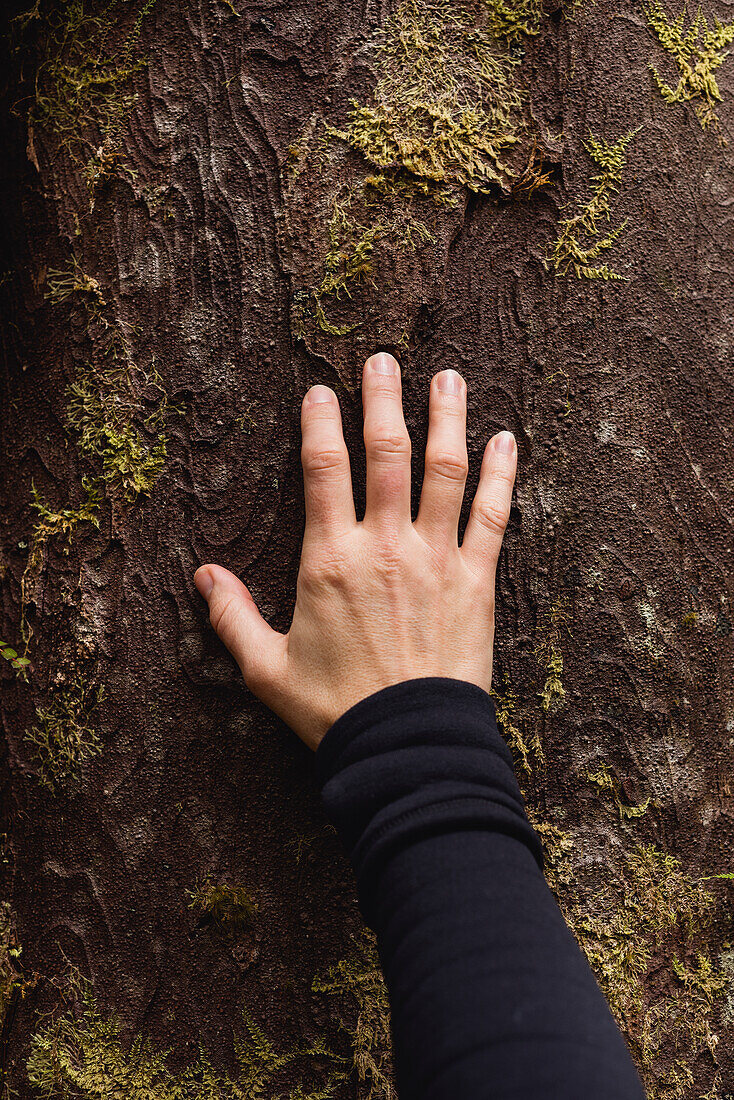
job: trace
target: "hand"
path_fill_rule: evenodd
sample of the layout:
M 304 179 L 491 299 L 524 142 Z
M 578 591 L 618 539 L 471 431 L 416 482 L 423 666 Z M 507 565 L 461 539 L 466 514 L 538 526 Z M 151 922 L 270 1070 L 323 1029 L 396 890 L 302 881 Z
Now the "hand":
M 287 635 L 273 631 L 263 619 L 243 582 L 219 565 L 202 565 L 195 574 L 196 587 L 208 602 L 211 623 L 236 660 L 247 685 L 314 750 L 330 726 L 355 703 L 382 688 L 416 677 L 440 676 L 467 680 L 487 690 L 491 688 L 496 566 L 509 513 L 517 462 L 515 439 L 510 432 L 501 432 L 488 441 L 479 482 L 461 548 L 458 544 L 458 527 L 468 466 L 466 443 L 466 384 L 454 370 L 441 371 L 431 382 L 425 472 L 418 516 L 411 522 L 411 446 L 403 416 L 399 365 L 393 357 L 380 352 L 366 361 L 363 378 L 364 437 L 366 452 L 366 510 L 363 522 L 356 521 L 349 463 L 337 398 L 333 390 L 317 384 L 306 393 L 302 407 L 302 443 L 306 520 L 293 621 Z

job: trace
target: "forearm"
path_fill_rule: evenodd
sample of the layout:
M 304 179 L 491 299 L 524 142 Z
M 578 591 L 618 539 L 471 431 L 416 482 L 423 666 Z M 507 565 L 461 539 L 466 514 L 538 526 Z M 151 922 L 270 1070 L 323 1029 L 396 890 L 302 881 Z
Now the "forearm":
M 497 731 L 491 698 L 478 687 L 434 678 L 390 687 L 353 708 L 328 733 L 317 756 L 324 785 L 324 802 L 355 866 L 362 912 L 375 930 L 391 1003 L 394 1055 L 400 1100 L 475 1100 L 479 1097 L 558 1100 L 637 1100 L 644 1095 L 623 1041 L 589 967 L 566 926 L 542 876 L 538 838 L 527 822 L 508 751 Z

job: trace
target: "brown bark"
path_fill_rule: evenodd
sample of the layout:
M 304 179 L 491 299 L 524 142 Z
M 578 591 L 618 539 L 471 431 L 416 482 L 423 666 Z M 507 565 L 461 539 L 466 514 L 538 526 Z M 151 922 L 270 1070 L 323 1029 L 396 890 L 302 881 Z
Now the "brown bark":
M 364 356 L 379 347 L 399 353 L 419 485 L 429 376 L 450 364 L 469 382 L 470 499 L 485 438 L 505 426 L 519 439 L 519 487 L 499 571 L 495 685 L 509 737 L 530 747 L 522 784 L 535 820 L 546 824 L 560 900 L 613 996 L 622 972 L 609 941 L 583 929 L 584 916 L 650 912 L 660 928 L 639 927 L 650 956 L 638 980 L 641 1002 L 618 1001 L 651 1095 L 723 1098 L 734 1091 L 734 974 L 730 883 L 700 878 L 734 871 L 732 624 L 732 380 L 734 60 L 718 69 L 718 123 L 703 129 L 691 103 L 664 103 L 647 64 L 676 86 L 675 66 L 634 0 L 544 11 L 536 33 L 498 42 L 524 98 L 504 175 L 480 194 L 448 172 L 453 206 L 393 186 L 400 175 L 383 199 L 365 199 L 365 179 L 380 167 L 323 126 L 347 129 L 351 98 L 368 105 L 384 64 L 369 48 L 395 8 L 379 0 L 157 4 L 133 34 L 137 5 L 117 4 L 112 27 L 87 48 L 132 68 L 112 100 L 93 104 L 70 143 L 37 99 L 47 89 L 60 7 L 10 31 L 4 176 L 7 194 L 2 385 L 2 638 L 31 661 L 27 677 L 3 660 L 3 891 L 23 953 L 12 964 L 34 988 L 11 994 L 2 1037 L 3 1072 L 21 1100 L 36 1095 L 25 1069 L 32 1039 L 65 995 L 72 965 L 92 982 L 100 1017 L 119 1016 L 123 1052 L 143 1033 L 177 1072 L 197 1059 L 200 1042 L 214 1065 L 234 1075 L 233 1034 L 241 1034 L 243 1006 L 280 1051 L 321 1037 L 346 1056 L 356 1001 L 312 990 L 312 980 L 355 952 L 361 926 L 349 870 L 319 809 L 309 752 L 249 693 L 209 627 L 191 578 L 198 563 L 216 560 L 242 574 L 274 627 L 288 629 L 303 525 L 298 423 L 301 394 L 316 381 L 338 389 L 360 503 L 364 501 L 358 378 Z M 610 145 L 638 126 L 603 233 L 628 224 L 599 259 L 627 281 L 607 281 L 554 271 L 551 253 L 561 222 L 588 204 L 596 167 L 583 143 L 590 131 Z M 113 466 L 124 445 L 83 446 L 68 387 L 82 381 L 151 462 L 143 489 Z M 316 318 L 335 208 L 347 195 L 343 272 L 364 229 L 385 217 L 366 270 L 323 298 L 325 326 Z M 70 707 L 100 747 L 57 778 L 27 735 L 55 713 L 68 733 Z M 245 886 L 258 910 L 234 923 L 188 905 L 204 880 Z M 681 904 L 648 897 L 628 861 L 642 843 L 681 861 L 669 886 Z M 334 1065 L 319 1054 L 286 1068 L 262 1095 L 327 1081 Z M 57 517 L 88 499 L 81 478 L 98 479 L 99 523 L 73 519 L 67 538 Z M 338 1097 L 386 1095 L 386 1085 L 352 1072 L 335 1086 Z M 713 964 L 714 985 L 696 987 L 698 950 Z M 466 25 L 484 26 L 482 4 L 465 4 Z M 548 683 L 562 656 L 563 704 Z M 687 1012 L 707 1025 L 700 1043 L 691 1038 Z M 31 508 L 33 484 L 55 519 Z M 165 461 L 153 458 L 159 433 L 165 436 Z M 417 221 L 431 235 L 405 242 Z M 706 12 L 728 21 L 731 3 Z

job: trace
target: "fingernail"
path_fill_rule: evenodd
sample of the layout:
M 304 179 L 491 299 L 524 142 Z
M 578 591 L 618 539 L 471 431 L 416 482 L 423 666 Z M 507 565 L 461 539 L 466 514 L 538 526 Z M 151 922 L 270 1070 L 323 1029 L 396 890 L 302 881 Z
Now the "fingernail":
M 202 597 L 208 601 L 210 595 L 214 584 L 210 570 L 205 567 L 197 569 L 194 578 L 196 587 Z
M 497 453 L 508 455 L 512 455 L 515 448 L 515 439 L 513 433 L 509 431 L 503 431 L 496 437 L 495 444 L 495 449 Z
M 437 379 L 437 385 L 440 392 L 453 395 L 459 395 L 461 391 L 461 377 L 454 369 L 449 369 L 438 374 Z
M 372 370 L 379 374 L 386 375 L 393 375 L 397 374 L 399 370 L 399 366 L 394 357 L 387 353 L 380 352 L 370 357 L 367 361 L 367 366 Z
M 328 387 L 321 385 L 314 385 L 308 392 L 308 402 L 313 404 L 330 402 L 333 398 L 333 392 Z

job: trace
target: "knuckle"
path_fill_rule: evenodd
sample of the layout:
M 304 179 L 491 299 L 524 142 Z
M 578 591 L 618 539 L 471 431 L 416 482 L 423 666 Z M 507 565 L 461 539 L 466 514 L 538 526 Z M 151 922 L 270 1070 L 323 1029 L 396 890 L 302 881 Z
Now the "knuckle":
M 344 466 L 344 450 L 335 444 L 323 444 L 317 446 L 304 445 L 302 449 L 302 464 L 304 469 L 308 474 L 317 476 L 321 474 L 327 475 L 333 472 L 341 472 Z
M 432 474 L 448 481 L 462 483 L 466 480 L 468 473 L 468 460 L 466 455 L 457 454 L 446 451 L 431 451 L 426 454 L 426 465 Z
M 410 441 L 406 431 L 390 425 L 382 425 L 365 433 L 365 447 L 368 458 L 379 460 L 383 459 L 402 458 L 410 455 Z
M 299 583 L 310 590 L 321 589 L 325 587 L 341 587 L 346 584 L 351 573 L 350 565 L 344 555 L 336 549 L 323 544 L 317 553 L 302 558 L 299 571 Z
M 509 507 L 494 500 L 475 501 L 474 510 L 475 517 L 482 526 L 494 533 L 503 534 L 509 519 Z
M 211 607 L 209 616 L 210 622 L 215 632 L 229 644 L 234 633 L 239 613 L 239 601 L 235 595 L 231 594 L 215 604 Z

